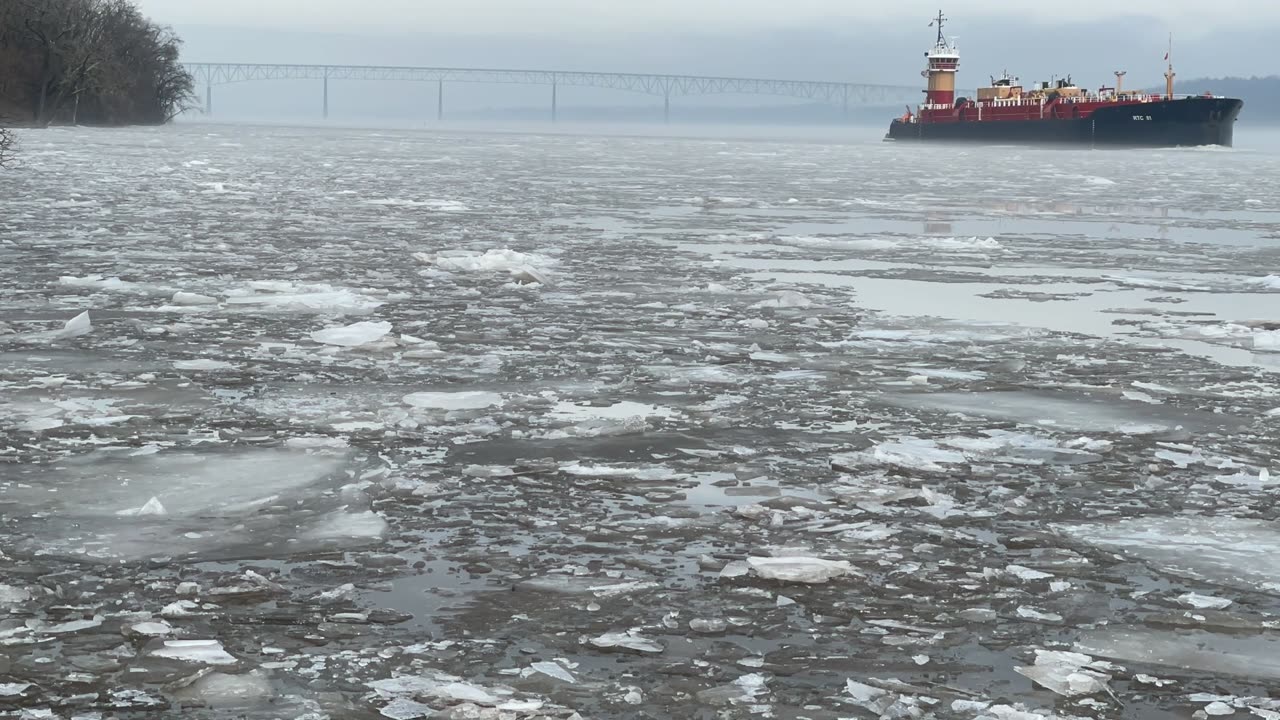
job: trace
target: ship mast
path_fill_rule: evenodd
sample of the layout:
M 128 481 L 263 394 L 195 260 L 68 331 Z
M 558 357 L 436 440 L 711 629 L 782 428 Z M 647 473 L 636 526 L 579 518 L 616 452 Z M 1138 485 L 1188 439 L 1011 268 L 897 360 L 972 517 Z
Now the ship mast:
M 1167 69 L 1165 74 L 1166 84 L 1166 95 L 1167 99 L 1172 99 L 1174 92 L 1174 79 L 1176 74 L 1173 69 L 1172 58 L 1172 33 L 1170 33 L 1168 49 L 1165 58 L 1168 63 Z

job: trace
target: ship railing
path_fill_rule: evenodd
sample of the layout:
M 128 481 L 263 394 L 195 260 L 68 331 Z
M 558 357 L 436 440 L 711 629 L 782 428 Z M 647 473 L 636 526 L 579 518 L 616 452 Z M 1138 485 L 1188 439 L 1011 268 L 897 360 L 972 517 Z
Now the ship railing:
M 1207 93 L 1201 94 L 1177 94 L 1173 95 L 1140 93 L 1122 93 L 1118 95 L 1114 94 L 1102 95 L 1084 95 L 1073 97 L 1060 97 L 1057 102 L 1063 104 L 1103 103 L 1123 100 L 1127 102 L 1147 103 L 1181 99 L 1202 98 L 1220 98 L 1225 97 Z M 1048 99 L 1043 96 L 1036 97 L 1020 96 L 1015 98 L 993 99 L 982 101 L 982 106 L 1003 108 L 1016 107 L 1039 107 L 1048 105 Z M 930 104 L 926 103 L 919 106 L 920 111 L 946 111 L 955 109 L 955 104 Z M 914 116 L 908 121 L 915 122 Z
M 1206 94 L 1177 94 L 1173 95 L 1157 94 L 1135 94 L 1123 93 L 1119 95 L 1112 94 L 1104 95 L 1084 95 L 1072 97 L 1060 97 L 1057 102 L 1061 104 L 1078 104 L 1108 102 L 1122 100 L 1144 103 L 1157 102 L 1166 100 L 1200 98 L 1216 98 L 1221 96 Z M 1033 98 L 1022 96 L 1017 98 L 993 99 L 985 101 L 994 107 L 1021 107 L 1028 106 L 1033 107 L 1048 104 L 1048 99 L 1042 96 Z M 932 106 L 936 109 L 948 109 L 953 106 Z

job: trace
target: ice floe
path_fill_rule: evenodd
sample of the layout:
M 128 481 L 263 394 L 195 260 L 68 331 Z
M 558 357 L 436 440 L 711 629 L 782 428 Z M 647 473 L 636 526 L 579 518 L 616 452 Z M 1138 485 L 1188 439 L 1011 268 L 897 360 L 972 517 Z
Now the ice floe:
M 1220 675 L 1273 680 L 1280 679 L 1280 642 L 1268 635 L 1251 635 L 1241 636 L 1199 631 L 1165 631 L 1117 626 L 1085 632 L 1076 642 L 1075 647 L 1079 652 L 1126 662 L 1140 663 Z
M 1121 553 L 1142 560 L 1158 570 L 1175 575 L 1232 587 L 1280 594 L 1280 528 L 1270 521 L 1225 517 L 1197 516 L 1151 516 L 1092 523 L 1052 525 L 1053 529 L 1067 537 L 1112 552 Z
M 763 579 L 792 583 L 821 584 L 843 576 L 859 574 L 848 561 L 796 556 L 785 556 L 781 557 L 750 557 L 746 563 L 754 574 Z
M 318 343 L 350 348 L 365 346 L 381 340 L 391 333 L 393 325 L 389 322 L 378 322 L 362 321 L 353 324 L 315 331 L 310 334 L 311 339 Z
M 215 665 L 232 665 L 238 662 L 236 658 L 225 651 L 221 643 L 215 640 L 165 640 L 162 646 L 152 651 L 151 655 L 155 657 L 174 659 L 192 663 Z
M 1106 671 L 1117 669 L 1108 663 L 1097 661 L 1090 656 L 1071 652 L 1035 649 L 1035 665 L 1014 667 L 1015 671 L 1057 694 L 1069 697 L 1092 695 L 1107 692 L 1111 676 Z

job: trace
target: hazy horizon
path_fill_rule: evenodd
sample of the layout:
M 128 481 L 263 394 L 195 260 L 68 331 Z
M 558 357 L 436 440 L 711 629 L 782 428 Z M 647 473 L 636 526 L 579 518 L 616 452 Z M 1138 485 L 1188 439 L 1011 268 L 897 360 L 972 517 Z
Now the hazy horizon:
M 792 78 L 919 86 L 924 53 L 934 40 L 926 23 L 895 23 L 886 25 L 849 27 L 835 26 L 743 32 L 688 31 L 670 34 L 575 35 L 413 32 L 386 33 L 285 30 L 249 25 L 174 24 L 184 43 L 183 59 L 190 62 L 245 62 L 493 67 Z M 1168 35 L 1161 29 L 1135 18 L 1119 23 L 1080 22 L 1060 25 L 1051 33 L 1032 32 L 1030 26 L 1009 21 L 949 25 L 957 32 L 962 56 L 960 86 L 975 87 L 1005 69 L 1030 81 L 1071 74 L 1089 87 L 1114 81 L 1113 71 L 1127 69 L 1130 85 L 1161 85 Z M 1265 57 L 1272 42 L 1269 29 L 1257 27 L 1175 39 L 1175 66 L 1180 78 L 1267 75 L 1276 68 L 1259 66 L 1252 58 Z
M 181 25 L 174 27 L 184 39 L 183 59 L 190 62 L 239 62 L 520 68 L 809 79 L 923 87 L 923 54 L 934 39 L 926 21 L 852 30 L 838 27 L 760 32 L 653 35 L 642 33 L 556 37 L 538 33 L 481 35 L 414 33 L 376 34 L 273 30 L 268 28 Z M 960 88 L 975 88 L 1006 69 L 1029 83 L 1069 75 L 1086 88 L 1114 84 L 1114 70 L 1127 69 L 1126 84 L 1131 87 L 1161 87 L 1167 35 L 1140 22 L 1064 25 L 1049 34 L 1035 34 L 1009 21 L 980 23 L 962 36 L 958 20 L 951 25 L 961 37 Z M 1263 29 L 1177 42 L 1174 56 L 1179 79 L 1268 73 L 1247 58 L 1260 56 L 1271 40 Z M 435 117 L 435 89 L 418 83 L 330 82 L 331 112 Z M 240 107 L 275 116 L 308 116 L 320 113 L 319 83 L 311 81 L 270 81 L 218 86 L 214 105 L 225 113 Z M 449 83 L 446 92 L 447 111 L 471 111 L 492 108 L 549 106 L 549 89 L 536 86 L 489 86 Z M 560 106 L 645 106 L 656 102 L 652 96 L 587 88 L 560 88 Z M 675 101 L 675 106 L 733 104 L 796 104 L 795 100 L 737 96 L 703 96 Z M 1228 55 L 1220 51 L 1223 46 L 1242 50 Z
M 243 1 L 145 0 L 140 5 L 157 20 L 171 24 L 184 40 L 183 59 L 189 62 L 225 62 L 465 67 L 704 75 L 834 81 L 922 87 L 923 55 L 935 38 L 929 22 L 938 4 L 911 1 L 871 11 L 853 4 L 828 0 L 795 0 L 783 14 L 762 0 L 735 3 L 683 2 L 589 4 L 574 0 L 548 0 L 535 6 L 513 0 L 482 0 L 466 4 L 373 0 L 360 4 L 323 0 L 306 4 L 305 13 L 297 0 L 279 0 L 261 8 Z M 1125 70 L 1129 87 L 1162 87 L 1170 31 L 1174 33 L 1174 60 L 1179 79 L 1270 74 L 1253 59 L 1268 56 L 1273 43 L 1268 25 L 1280 24 L 1280 9 L 1244 0 L 1225 0 L 1206 18 L 1202 3 L 1137 1 L 1122 5 L 1085 0 L 1069 5 L 1007 9 L 993 2 L 974 0 L 945 8 L 947 35 L 957 37 L 962 59 L 958 86 L 972 90 L 1006 70 L 1028 83 L 1067 77 L 1088 88 L 1114 84 L 1114 71 Z M 330 82 L 332 114 L 435 116 L 435 90 L 409 83 Z M 277 116 L 308 116 L 320 111 L 316 82 L 270 81 L 217 87 L 223 112 L 240 107 Z M 483 86 L 449 83 L 445 107 L 456 112 L 549 105 L 549 90 L 535 86 Z M 652 96 L 588 88 L 560 88 L 560 106 L 635 107 L 654 103 Z M 699 96 L 677 105 L 797 104 L 791 99 Z M 1194 87 L 1187 92 L 1213 91 L 1213 87 Z
M 846 24 L 866 23 L 907 28 L 923 27 L 939 11 L 937 0 L 906 0 L 873 6 L 839 0 L 791 0 L 782 11 L 774 0 L 612 0 L 607 4 L 586 0 L 469 0 L 465 2 L 402 0 L 272 0 L 270 4 L 254 0 L 138 0 L 143 10 L 162 22 L 174 24 L 229 24 L 279 29 L 456 33 L 469 34 L 508 33 L 517 34 L 584 35 L 683 32 L 696 27 L 729 33 L 839 27 Z M 1173 32 L 1190 37 L 1225 29 L 1251 29 L 1267 23 L 1280 24 L 1280 6 L 1255 0 L 1220 0 L 1210 5 L 1198 0 L 1131 0 L 1123 4 L 1101 0 L 1011 5 L 998 0 L 966 0 L 947 3 L 944 9 L 951 22 L 948 30 L 963 35 L 992 20 L 1050 28 L 1063 23 L 1122 21 L 1143 16 L 1161 32 Z

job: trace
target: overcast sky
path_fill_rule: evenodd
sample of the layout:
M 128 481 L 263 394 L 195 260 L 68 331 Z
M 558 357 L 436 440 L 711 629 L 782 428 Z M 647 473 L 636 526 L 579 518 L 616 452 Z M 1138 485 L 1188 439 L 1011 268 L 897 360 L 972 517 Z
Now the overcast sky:
M 882 22 L 926 24 L 940 0 L 664 0 L 138 0 L 145 11 L 155 20 L 172 25 L 212 24 L 321 30 L 553 33 L 646 30 L 726 32 L 845 23 L 866 19 Z M 1009 20 L 1019 16 L 1034 22 L 1095 21 L 1110 18 L 1145 16 L 1156 18 L 1174 32 L 1191 35 L 1207 31 L 1257 26 L 1261 23 L 1280 23 L 1280 2 L 1271 0 L 1071 0 L 1063 2 L 1012 2 L 1008 0 L 948 0 L 942 3 L 953 22 L 949 31 L 963 37 L 966 22 L 993 15 Z

